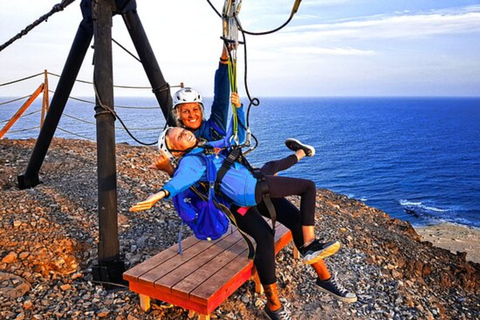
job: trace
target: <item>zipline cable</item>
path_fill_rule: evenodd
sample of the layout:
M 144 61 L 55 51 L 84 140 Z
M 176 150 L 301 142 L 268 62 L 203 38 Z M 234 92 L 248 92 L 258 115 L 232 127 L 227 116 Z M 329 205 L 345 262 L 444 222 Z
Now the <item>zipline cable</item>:
M 155 141 L 151 143 L 146 143 L 139 140 L 133 135 L 124 123 L 123 121 L 113 109 L 103 103 L 100 96 L 99 96 L 95 83 L 93 83 L 93 86 L 96 98 L 97 98 L 99 106 L 105 110 L 105 111 L 111 113 L 114 118 L 119 120 L 121 124 L 124 128 L 127 133 L 132 139 L 138 143 L 146 146 L 150 146 L 154 145 L 158 143 L 158 141 Z
M 158 107 L 149 107 L 131 106 L 127 106 L 117 105 L 114 107 L 124 109 L 130 109 L 149 110 L 158 110 Z M 69 99 L 92 105 L 95 105 L 95 102 L 79 98 L 71 96 L 69 96 Z M 51 93 L 55 93 L 55 91 L 51 90 L 48 91 Z
M 16 133 L 21 132 L 30 131 L 38 129 L 40 129 L 40 126 L 36 126 L 38 127 L 25 128 L 25 129 L 14 130 L 10 130 L 9 133 Z
M 64 115 L 69 118 L 82 122 L 88 124 L 93 125 L 97 124 L 95 122 L 86 120 L 75 116 L 64 113 L 63 115 Z M 153 130 L 157 131 L 162 130 L 163 127 L 153 127 L 151 128 L 131 128 L 128 130 L 133 131 L 153 131 Z M 123 129 L 123 127 L 114 126 L 115 129 Z
M 41 75 L 44 75 L 44 72 L 40 72 L 42 73 L 39 73 L 29 76 L 19 79 L 15 80 L 5 83 L 0 84 L 0 87 L 9 85 L 13 84 L 30 79 Z
M 84 139 L 87 140 L 94 140 L 87 137 L 70 131 L 59 127 L 57 125 L 57 129 L 59 130 L 70 134 Z
M 47 20 L 51 16 L 56 13 L 60 11 L 62 11 L 69 5 L 75 1 L 76 0 L 63 0 L 62 2 L 55 5 L 53 7 L 50 12 L 42 16 L 24 29 L 16 35 L 6 42 L 0 46 L 0 52 L 14 42 L 19 39 L 41 23 Z
M 302 0 L 295 0 L 294 4 L 291 11 L 289 18 L 281 25 L 280 26 L 268 31 L 258 32 L 254 32 L 241 29 L 242 30 L 247 34 L 252 35 L 265 35 L 270 34 L 276 32 L 280 30 L 290 23 L 290 22 L 295 14 L 298 10 L 299 7 Z M 206 0 L 211 7 L 217 15 L 221 18 L 223 17 L 220 13 L 211 2 L 210 0 Z
M 253 32 L 245 30 L 242 31 L 245 33 L 251 35 L 266 35 L 271 34 L 278 31 L 282 29 L 287 25 L 288 25 L 293 18 L 293 17 L 298 10 L 299 6 L 300 6 L 301 0 L 295 0 L 295 2 L 293 6 L 289 17 L 283 24 L 276 28 L 268 31 L 260 32 Z
M 21 100 L 26 99 L 24 98 L 28 98 L 32 95 L 29 95 L 25 96 L 11 100 L 0 103 L 0 105 L 4 105 L 15 102 Z
M 151 90 L 152 89 L 151 87 L 139 86 L 133 86 L 117 85 L 113 85 L 114 88 L 118 88 L 135 89 L 147 89 Z M 74 81 L 86 84 L 93 85 L 93 82 L 79 79 L 77 79 Z M 49 72 L 48 73 L 48 74 L 56 77 L 60 77 L 60 75 L 55 73 Z M 176 86 L 171 86 L 174 87 Z M 178 86 L 180 86 L 179 84 Z
M 114 39 L 112 37 L 112 41 L 125 51 L 131 56 L 139 62 L 141 63 L 141 60 L 136 56 L 128 50 L 118 42 Z

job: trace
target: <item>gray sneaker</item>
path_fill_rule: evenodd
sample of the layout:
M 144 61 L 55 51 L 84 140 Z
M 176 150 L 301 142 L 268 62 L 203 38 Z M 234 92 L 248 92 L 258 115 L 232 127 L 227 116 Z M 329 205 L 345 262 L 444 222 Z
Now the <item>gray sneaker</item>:
M 274 320 L 292 320 L 290 316 L 290 312 L 283 306 L 279 309 L 275 311 L 271 311 L 268 307 L 268 305 L 265 305 L 265 307 L 264 311 L 269 318 L 269 319 Z
M 306 264 L 312 264 L 320 260 L 330 256 L 336 253 L 340 248 L 341 244 L 337 241 L 330 241 L 326 243 L 322 243 L 317 239 L 313 241 L 313 242 L 306 246 L 299 248 L 299 250 L 303 258 L 303 262 Z
M 349 303 L 353 303 L 357 301 L 357 296 L 353 293 L 350 292 L 339 283 L 337 282 L 336 277 L 331 277 L 329 280 L 323 281 L 317 278 L 316 282 L 317 288 L 326 293 L 331 295 L 338 300 Z

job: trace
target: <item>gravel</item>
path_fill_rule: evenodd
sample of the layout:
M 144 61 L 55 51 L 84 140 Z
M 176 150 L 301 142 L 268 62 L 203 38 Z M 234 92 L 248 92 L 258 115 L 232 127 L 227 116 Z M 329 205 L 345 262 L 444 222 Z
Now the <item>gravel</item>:
M 138 295 L 121 286 L 107 288 L 93 281 L 92 268 L 97 259 L 98 225 L 96 155 L 96 144 L 88 141 L 54 138 L 40 172 L 41 184 L 32 189 L 18 190 L 16 177 L 25 171 L 35 140 L 0 140 L 0 309 L 0 319 L 188 319 L 188 311 L 154 300 L 151 311 L 144 312 L 140 309 Z M 480 265 L 467 261 L 463 253 L 453 254 L 421 240 L 409 223 L 392 218 L 382 211 L 367 206 L 361 202 L 321 188 L 317 194 L 317 234 L 320 238 L 341 240 L 343 246 L 339 253 L 327 259 L 327 264 L 343 285 L 358 295 L 358 302 L 351 304 L 342 303 L 315 289 L 315 274 L 312 269 L 293 258 L 291 244 L 277 255 L 277 275 L 281 294 L 294 319 L 480 319 Z M 160 172 L 146 169 L 156 155 L 154 147 L 135 147 L 118 143 L 117 148 L 118 231 L 121 254 L 128 269 L 177 242 L 180 221 L 170 202 L 163 202 L 152 209 L 138 213 L 131 213 L 127 210 L 132 204 L 159 189 L 168 177 Z M 266 299 L 255 292 L 253 282 L 247 282 L 211 314 L 213 319 L 265 319 L 262 309 Z M 191 233 L 184 228 L 184 238 Z

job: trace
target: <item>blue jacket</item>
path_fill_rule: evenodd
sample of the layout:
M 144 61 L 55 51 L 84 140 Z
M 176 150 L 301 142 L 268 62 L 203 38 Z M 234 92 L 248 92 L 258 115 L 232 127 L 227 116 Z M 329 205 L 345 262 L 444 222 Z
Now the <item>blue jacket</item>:
M 223 178 L 219 190 L 235 204 L 239 206 L 252 206 L 256 205 L 255 198 L 255 191 L 257 180 L 247 168 L 240 163 L 234 162 Z M 203 152 L 204 148 L 196 148 L 182 158 L 171 180 L 165 184 L 163 188 L 169 192 L 169 197 L 164 199 L 170 199 L 174 196 L 200 181 L 203 182 L 208 182 L 206 175 L 206 163 L 202 156 L 194 156 Z M 225 139 L 207 143 L 208 145 L 220 148 L 230 146 L 231 142 L 230 138 L 232 133 L 232 126 L 231 124 Z M 226 156 L 221 152 L 218 156 L 210 155 L 217 171 L 220 169 Z M 237 109 L 238 118 L 241 123 L 245 123 L 245 118 L 243 106 Z M 245 132 L 243 126 L 239 126 L 238 136 L 241 144 L 245 137 Z
M 202 122 L 201 126 L 196 130 L 194 131 L 195 137 L 208 141 L 212 141 L 222 139 L 226 134 L 230 101 L 230 87 L 228 71 L 228 65 L 220 63 L 215 75 L 214 86 L 214 98 L 211 110 L 211 114 L 209 119 Z

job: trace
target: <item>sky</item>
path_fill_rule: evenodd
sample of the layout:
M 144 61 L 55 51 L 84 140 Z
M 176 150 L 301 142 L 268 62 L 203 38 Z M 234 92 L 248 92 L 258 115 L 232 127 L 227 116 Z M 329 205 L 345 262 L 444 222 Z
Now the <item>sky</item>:
M 287 26 L 274 34 L 259 36 L 247 36 L 248 87 L 252 95 L 260 97 L 293 96 L 305 97 L 332 96 L 480 96 L 480 1 L 427 0 L 303 0 L 298 11 Z M 206 0 L 137 0 L 138 14 L 165 79 L 172 86 L 182 83 L 197 89 L 205 96 L 213 95 L 213 79 L 222 47 L 222 22 Z M 0 84 L 18 79 L 47 70 L 57 74 L 61 73 L 82 17 L 78 0 L 62 11 L 56 14 L 5 49 L 0 52 Z M 5 42 L 49 10 L 61 0 L 3 0 L 0 15 L 0 45 Z M 289 16 L 294 0 L 243 0 L 239 18 L 244 29 L 255 32 L 271 30 L 282 24 Z M 125 51 L 113 43 L 114 84 L 130 86 L 149 86 L 143 67 Z M 0 86 L 0 96 L 24 96 L 32 93 L 42 81 L 41 76 L 15 85 Z M 112 37 L 134 54 L 135 50 L 121 16 L 113 16 Z M 93 49 L 89 49 L 77 79 L 91 81 L 93 77 Z M 245 63 L 242 45 L 238 54 L 239 94 L 246 92 L 243 81 Z M 76 83 L 71 96 L 93 96 L 92 85 Z M 150 90 L 115 89 L 115 96 L 153 95 Z M 212 4 L 220 11 L 224 1 L 212 0 Z M 58 78 L 49 77 L 50 87 L 55 87 Z

